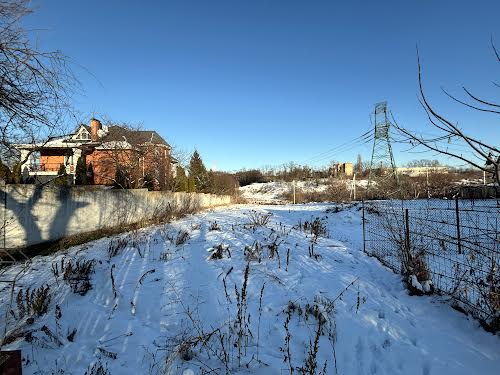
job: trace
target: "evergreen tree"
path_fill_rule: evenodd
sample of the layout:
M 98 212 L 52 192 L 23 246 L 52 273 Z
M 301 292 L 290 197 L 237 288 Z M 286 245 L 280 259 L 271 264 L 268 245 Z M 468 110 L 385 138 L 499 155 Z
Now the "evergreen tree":
M 75 185 L 87 185 L 87 169 L 85 161 L 85 157 L 82 156 L 78 158 L 76 167 L 75 176 Z
M 189 176 L 194 179 L 195 189 L 196 192 L 206 192 L 209 187 L 209 179 L 207 171 L 199 154 L 197 150 L 195 150 L 191 158 L 189 168 Z
M 55 184 L 59 186 L 67 186 L 68 184 L 68 178 L 65 165 L 63 164 L 61 164 L 58 171 L 58 176 L 54 181 Z
M 185 173 L 184 168 L 178 165 L 176 168 L 175 187 L 175 191 L 186 192 L 188 191 L 188 179 Z
M 190 176 L 187 180 L 187 192 L 196 192 L 195 178 L 194 180 L 194 178 Z
M 86 173 L 87 179 L 87 184 L 89 185 L 93 185 L 94 183 L 94 174 L 92 162 L 87 165 Z

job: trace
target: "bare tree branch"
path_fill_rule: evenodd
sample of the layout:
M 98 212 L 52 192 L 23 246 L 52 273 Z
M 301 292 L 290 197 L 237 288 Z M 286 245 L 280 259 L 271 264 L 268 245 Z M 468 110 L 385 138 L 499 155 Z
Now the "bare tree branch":
M 487 144 L 464 133 L 459 126 L 454 124 L 435 110 L 428 101 L 423 87 L 420 55 L 417 47 L 418 80 L 419 88 L 419 95 L 418 99 L 424 110 L 430 123 L 442 134 L 430 137 L 417 134 L 399 125 L 392 116 L 395 128 L 404 136 L 403 142 L 409 142 L 413 148 L 417 146 L 422 146 L 428 150 L 457 159 L 486 172 L 492 175 L 495 181 L 500 184 L 499 168 L 500 162 L 500 149 L 496 146 Z M 446 90 L 442 89 L 445 94 L 453 100 L 465 106 L 481 112 L 487 112 L 500 115 L 500 112 L 489 108 L 482 108 L 463 101 L 448 93 Z M 463 86 L 464 91 L 474 100 L 482 104 L 493 107 L 500 107 L 499 105 L 480 99 L 472 94 Z M 444 145 L 443 141 L 455 146 L 464 145 L 467 147 L 465 154 L 457 150 Z M 492 42 L 493 48 L 498 59 L 498 53 Z

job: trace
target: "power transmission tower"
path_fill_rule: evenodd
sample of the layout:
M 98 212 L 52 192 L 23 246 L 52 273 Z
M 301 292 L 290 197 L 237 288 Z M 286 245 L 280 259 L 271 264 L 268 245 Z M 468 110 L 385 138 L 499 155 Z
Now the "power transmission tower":
M 374 139 L 367 191 L 368 194 L 375 189 L 385 189 L 387 193 L 383 196 L 389 196 L 400 190 L 400 186 L 390 141 L 389 130 L 391 124 L 388 117 L 387 101 L 375 104 L 373 113 L 374 117 Z

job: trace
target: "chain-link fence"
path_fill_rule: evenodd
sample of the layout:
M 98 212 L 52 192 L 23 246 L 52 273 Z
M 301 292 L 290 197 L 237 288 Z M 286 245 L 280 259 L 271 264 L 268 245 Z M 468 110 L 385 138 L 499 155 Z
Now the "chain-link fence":
M 500 202 L 496 200 L 434 200 L 430 200 L 365 202 L 363 209 L 364 252 L 376 257 L 389 268 L 408 277 L 414 275 L 421 283 L 431 280 L 433 287 L 436 291 L 451 295 L 461 307 L 486 322 L 499 321 L 500 314 Z

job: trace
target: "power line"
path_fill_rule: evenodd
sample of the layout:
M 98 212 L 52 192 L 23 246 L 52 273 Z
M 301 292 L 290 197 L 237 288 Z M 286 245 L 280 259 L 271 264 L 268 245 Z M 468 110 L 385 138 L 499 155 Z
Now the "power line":
M 320 161 L 329 158 L 332 154 L 341 152 L 339 150 L 345 150 L 358 144 L 363 144 L 367 142 L 371 141 L 371 137 L 373 136 L 373 129 L 371 129 L 366 132 L 355 138 L 334 147 L 326 151 L 322 152 L 302 161 L 302 163 L 308 163 L 314 161 Z

